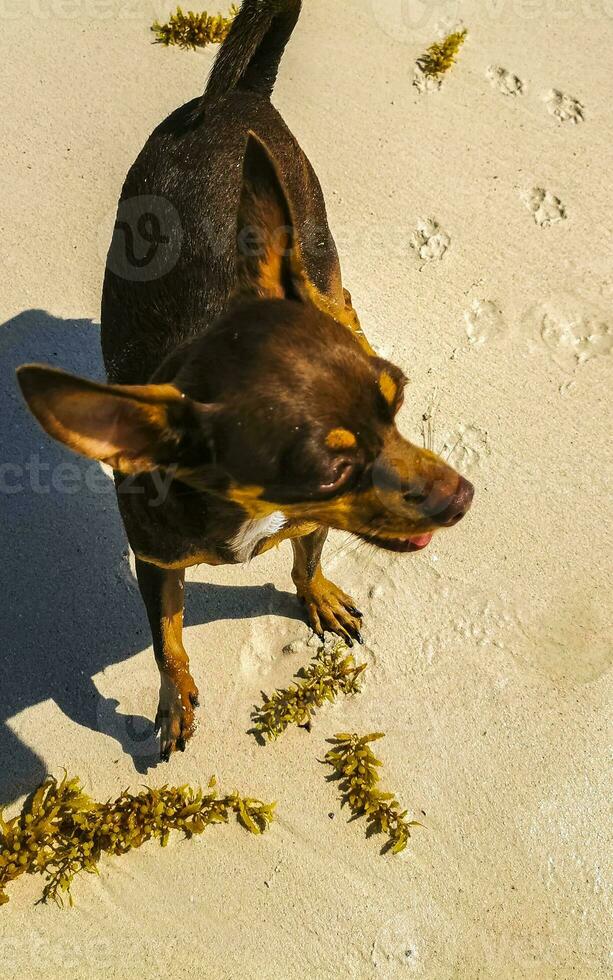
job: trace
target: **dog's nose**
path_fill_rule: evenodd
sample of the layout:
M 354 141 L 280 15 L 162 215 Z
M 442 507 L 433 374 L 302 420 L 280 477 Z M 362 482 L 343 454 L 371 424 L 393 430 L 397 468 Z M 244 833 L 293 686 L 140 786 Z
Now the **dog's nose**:
M 458 485 L 454 493 L 440 512 L 435 515 L 438 522 L 443 526 L 452 526 L 456 524 L 463 518 L 470 508 L 474 494 L 474 487 L 469 481 L 460 476 Z

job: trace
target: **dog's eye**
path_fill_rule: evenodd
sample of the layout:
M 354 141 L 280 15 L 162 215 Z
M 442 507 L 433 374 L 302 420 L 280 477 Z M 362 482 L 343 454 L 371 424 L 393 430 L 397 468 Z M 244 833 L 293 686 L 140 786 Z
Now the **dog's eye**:
M 355 461 L 348 458 L 342 458 L 335 461 L 331 471 L 329 481 L 319 485 L 319 491 L 323 496 L 327 496 L 335 494 L 341 491 L 346 491 L 355 480 L 357 469 Z

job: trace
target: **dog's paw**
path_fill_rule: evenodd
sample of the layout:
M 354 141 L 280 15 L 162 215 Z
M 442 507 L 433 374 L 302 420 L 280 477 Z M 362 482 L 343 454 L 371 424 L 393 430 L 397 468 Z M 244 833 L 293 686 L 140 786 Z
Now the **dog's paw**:
M 196 727 L 195 710 L 199 703 L 198 690 L 190 674 L 187 672 L 183 675 L 172 677 L 166 674 L 161 675 L 160 697 L 155 724 L 156 731 L 160 733 L 160 754 L 162 761 L 169 761 L 171 754 L 176 751 L 185 751 L 187 741 L 193 736 Z
M 354 639 L 363 644 L 361 633 L 363 615 L 356 607 L 353 599 L 322 575 L 297 590 L 299 597 L 305 606 L 309 622 L 315 633 L 321 636 L 327 631 L 339 635 L 349 646 L 353 646 Z

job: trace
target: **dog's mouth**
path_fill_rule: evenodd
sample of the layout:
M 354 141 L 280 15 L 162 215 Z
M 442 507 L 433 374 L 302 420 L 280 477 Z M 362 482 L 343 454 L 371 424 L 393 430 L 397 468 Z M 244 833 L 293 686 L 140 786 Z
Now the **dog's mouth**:
M 434 531 L 424 534 L 415 536 L 399 538 L 386 538 L 363 533 L 359 536 L 369 543 L 381 548 L 400 553 L 408 553 L 425 549 L 432 539 Z

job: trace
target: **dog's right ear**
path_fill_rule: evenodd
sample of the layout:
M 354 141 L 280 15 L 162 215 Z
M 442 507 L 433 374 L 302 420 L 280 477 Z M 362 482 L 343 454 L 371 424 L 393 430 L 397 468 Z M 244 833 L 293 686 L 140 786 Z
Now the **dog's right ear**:
M 306 300 L 309 292 L 307 278 L 300 254 L 291 207 L 277 167 L 264 143 L 250 131 L 244 158 L 237 230 L 237 292 L 241 297 L 252 296 L 264 299 L 279 298 Z
M 374 353 L 363 333 L 349 296 L 342 291 L 339 280 L 337 294 L 322 292 L 310 276 L 304 263 L 292 208 L 280 173 L 273 156 L 263 141 L 253 133 L 249 131 L 243 164 L 242 182 L 237 224 L 237 259 L 236 282 L 232 300 L 239 301 L 252 298 L 269 299 L 292 299 L 311 304 L 353 332 L 369 355 Z M 331 239 L 327 246 L 333 251 L 334 245 Z
M 161 466 L 189 466 L 198 460 L 205 463 L 213 440 L 213 432 L 219 409 L 214 405 L 204 405 L 186 398 L 176 386 L 154 384 L 142 386 L 103 385 L 46 366 L 33 364 L 20 367 L 16 373 L 22 393 L 31 411 L 48 434 L 82 455 L 105 462 L 118 471 L 129 474 L 154 470 Z

